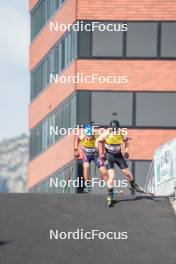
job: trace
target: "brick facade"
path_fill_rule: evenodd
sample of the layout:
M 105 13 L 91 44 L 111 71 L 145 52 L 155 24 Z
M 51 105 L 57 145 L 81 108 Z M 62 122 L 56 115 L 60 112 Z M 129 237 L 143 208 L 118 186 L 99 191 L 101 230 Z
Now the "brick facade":
M 175 0 L 164 1 L 162 0 L 122 0 L 124 1 L 114 0 L 108 1 L 104 0 L 100 0 L 96 1 L 92 0 L 77 0 L 77 18 L 80 19 L 104 20 L 176 20 L 176 4 Z

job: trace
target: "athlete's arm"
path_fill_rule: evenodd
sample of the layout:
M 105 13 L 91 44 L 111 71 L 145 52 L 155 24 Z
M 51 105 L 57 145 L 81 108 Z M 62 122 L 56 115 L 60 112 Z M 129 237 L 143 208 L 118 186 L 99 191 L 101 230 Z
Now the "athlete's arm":
M 80 154 L 79 153 L 78 147 L 79 149 L 80 137 L 78 136 L 75 137 L 74 148 L 74 156 L 75 158 L 79 158 Z
M 102 159 L 105 155 L 105 149 L 104 145 L 105 139 L 105 135 L 100 135 L 98 139 L 97 140 L 97 149 L 98 147 L 100 157 L 102 157 Z
M 124 155 L 125 159 L 128 159 L 129 157 L 128 148 L 129 150 L 129 141 L 127 137 L 124 142 L 125 144 L 125 151 Z

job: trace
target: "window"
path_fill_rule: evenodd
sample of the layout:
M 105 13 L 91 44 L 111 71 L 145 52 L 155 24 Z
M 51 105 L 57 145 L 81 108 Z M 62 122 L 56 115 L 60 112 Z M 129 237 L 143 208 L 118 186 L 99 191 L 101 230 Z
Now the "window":
M 30 143 L 30 159 L 34 158 L 42 152 L 46 150 L 51 146 L 56 143 L 56 141 L 60 139 L 62 135 L 58 133 L 58 135 L 54 133 L 50 134 L 50 127 L 54 127 L 54 130 L 59 132 L 60 127 L 61 128 L 66 128 L 76 127 L 76 95 L 71 95 L 67 100 L 67 101 L 60 105 L 41 122 L 36 127 L 31 130 Z
M 128 23 L 127 42 L 127 57 L 156 57 L 157 55 L 157 30 L 158 24 L 156 23 L 144 22 L 146 23 L 139 22 L 141 23 Z
M 47 84 L 45 88 L 49 85 L 50 81 L 50 76 L 51 72 L 50 68 L 51 69 L 50 57 L 49 54 L 46 58 L 46 72 L 47 80 Z M 36 95 L 38 95 L 37 93 Z
M 55 135 L 53 132 L 50 136 L 50 127 L 54 127 L 55 129 L 55 113 L 51 114 L 48 118 L 48 143 L 49 141 L 48 147 L 54 144 L 55 142 Z
M 55 0 L 55 4 L 56 10 L 60 5 L 60 1 L 62 0 Z
M 92 120 L 94 120 L 96 125 L 108 126 L 110 121 L 112 117 L 112 113 L 115 112 L 117 113 L 117 117 L 120 122 L 121 126 L 131 126 L 132 124 L 132 102 L 133 98 L 132 93 L 104 92 L 93 92 L 92 95 Z
M 31 15 L 31 39 L 33 39 L 34 38 L 36 33 L 35 34 L 36 30 L 36 26 L 35 17 L 35 13 L 34 11 Z
M 47 88 L 50 83 L 50 74 L 60 74 L 77 56 L 77 33 L 73 31 L 71 31 L 60 41 L 56 45 L 47 55 L 44 59 L 36 68 L 32 73 L 31 76 L 31 100 L 32 100 L 46 88 Z
M 90 123 L 91 120 L 89 119 L 91 118 L 90 115 L 90 105 L 91 101 L 90 92 L 85 91 L 84 93 L 84 91 L 80 91 L 79 93 L 78 91 L 77 98 L 77 107 L 78 117 L 77 124 L 82 125 L 87 124 L 85 123 Z
M 55 73 L 58 74 L 61 70 L 60 57 L 61 59 L 60 50 L 60 45 L 57 45 L 55 49 Z
M 64 103 L 63 108 L 63 126 L 64 128 L 68 128 L 71 127 L 71 104 L 70 99 L 68 102 Z
M 53 15 L 57 9 L 61 7 L 65 0 L 41 0 L 36 6 L 32 11 L 31 16 L 31 39 L 32 41 L 35 37 L 37 35 L 47 22 Z
M 61 106 L 60 108 L 56 110 L 55 119 L 55 124 L 58 130 L 62 127 L 63 121 L 63 107 Z M 59 134 L 54 137 L 56 137 L 56 141 L 62 136 L 58 133 Z
M 39 93 L 42 87 L 41 82 L 41 64 L 40 64 L 37 70 L 36 75 L 36 92 Z
M 48 124 L 48 120 L 46 117 L 46 119 L 42 124 L 42 150 L 48 149 L 47 148 L 49 144 L 49 138 L 48 134 L 49 134 Z
M 137 93 L 136 96 L 136 126 L 147 127 L 176 127 L 175 119 L 176 113 L 176 93 Z
M 49 81 L 48 78 L 49 78 L 48 73 L 48 67 L 47 62 L 48 64 L 47 59 L 48 58 L 46 58 L 43 63 L 42 76 L 43 74 L 42 79 L 43 79 L 42 86 L 44 90 L 47 86 L 48 84 L 48 82 Z
M 176 23 L 172 22 L 164 23 L 163 21 L 161 29 L 161 57 L 166 57 L 170 58 L 175 57 L 176 59 Z
M 91 39 L 92 33 L 89 31 L 82 30 L 84 31 L 79 31 L 78 34 L 78 48 L 79 46 L 78 51 L 79 55 L 78 55 L 81 59 L 82 57 L 85 58 L 90 58 L 91 56 Z M 84 21 L 84 26 L 86 23 L 86 21 Z
M 113 31 L 113 32 L 105 30 L 106 31 L 100 31 L 97 27 L 96 29 L 92 34 L 93 39 L 92 42 L 92 54 L 93 56 L 102 57 L 118 57 L 122 56 L 123 42 L 123 32 L 119 31 Z M 108 24 L 108 21 L 107 23 L 103 23 L 104 25 Z
M 73 127 L 73 129 L 76 125 L 76 112 L 77 100 L 77 96 L 73 96 L 71 100 L 71 107 L 70 105 L 71 109 L 71 127 Z
M 78 49 L 77 36 L 78 36 L 77 33 L 78 32 L 72 31 L 72 39 L 71 37 L 72 41 L 72 60 L 76 59 L 77 57 Z
M 45 0 L 41 2 L 41 28 L 45 25 L 46 17 L 46 11 L 45 13 L 46 5 L 46 0 Z
M 50 59 L 50 69 L 49 76 L 51 74 L 55 74 L 55 57 L 56 59 L 55 49 L 50 52 L 50 57 L 49 55 Z
M 42 124 L 39 124 L 35 130 L 35 141 L 37 153 L 40 153 L 42 149 Z
M 35 96 L 36 92 L 35 91 L 35 72 L 31 74 L 31 102 Z
M 63 39 L 61 43 L 61 71 L 65 68 L 66 64 L 66 57 L 65 54 L 66 56 L 65 51 L 65 39 Z
M 30 133 L 30 147 L 29 145 L 30 153 L 30 159 L 32 159 L 32 158 L 35 154 L 35 130 L 33 129 Z

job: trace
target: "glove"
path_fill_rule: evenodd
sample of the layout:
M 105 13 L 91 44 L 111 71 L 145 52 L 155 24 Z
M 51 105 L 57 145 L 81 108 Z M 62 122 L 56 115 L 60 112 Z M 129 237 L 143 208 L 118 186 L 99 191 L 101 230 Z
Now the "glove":
M 74 156 L 75 158 L 79 158 L 80 155 L 78 150 L 75 150 L 74 152 Z
M 124 153 L 124 158 L 127 159 L 129 159 L 129 153 L 127 152 Z

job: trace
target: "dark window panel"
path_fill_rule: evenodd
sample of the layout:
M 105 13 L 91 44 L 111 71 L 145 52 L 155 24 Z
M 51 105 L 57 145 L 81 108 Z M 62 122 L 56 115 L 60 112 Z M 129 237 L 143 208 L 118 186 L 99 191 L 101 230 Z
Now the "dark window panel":
M 83 125 L 90 122 L 91 121 L 90 118 L 90 92 L 84 92 L 80 91 L 79 93 L 78 91 L 77 98 L 77 108 L 78 118 L 77 122 L 79 125 Z
M 36 144 L 36 152 L 34 153 L 39 154 L 41 152 L 42 148 L 42 124 L 39 124 L 35 130 L 35 134 L 36 138 L 35 142 Z
M 31 74 L 31 100 L 33 100 L 33 98 L 34 98 L 36 94 L 35 87 L 35 72 Z
M 157 55 L 157 28 L 158 24 L 157 23 L 141 22 L 139 23 L 128 23 L 127 40 L 127 57 L 156 57 Z
M 63 127 L 63 110 L 62 105 L 56 112 L 56 122 L 55 120 L 56 125 L 58 128 L 58 130 Z M 62 136 L 58 133 L 58 135 L 56 135 L 56 141 Z
M 112 117 L 112 113 L 115 112 L 117 113 L 117 117 L 120 122 L 121 126 L 131 126 L 132 124 L 132 106 L 133 94 L 131 93 L 106 92 L 105 92 L 92 92 L 92 120 L 94 120 L 96 125 L 99 125 L 108 126 Z
M 48 84 L 48 80 L 47 69 L 47 58 L 46 58 L 43 64 L 43 87 L 46 88 Z
M 68 102 L 64 103 L 63 108 L 63 128 L 70 128 L 71 126 L 71 104 L 70 99 Z
M 47 65 L 46 68 L 47 66 L 47 87 L 50 83 L 50 77 L 51 69 L 50 71 L 51 65 L 50 60 L 50 56 L 48 55 L 46 59 L 47 63 L 46 61 Z
M 105 57 L 121 57 L 123 52 L 123 32 L 119 31 L 112 31 L 112 32 L 105 30 L 106 31 L 101 31 L 96 28 L 96 30 L 92 32 L 92 56 Z M 106 23 L 102 23 L 105 24 L 105 25 L 109 23 L 109 22 Z
M 76 127 L 76 112 L 77 102 L 77 98 L 75 94 L 71 99 L 71 127 Z
M 65 67 L 65 39 L 63 39 L 61 43 L 61 72 Z
M 41 19 L 41 28 L 44 26 L 47 21 L 46 10 L 46 0 L 43 0 L 41 6 L 42 11 L 40 12 L 42 12 Z
M 136 96 L 136 124 L 137 126 L 146 127 L 176 127 L 175 119 L 176 113 L 176 93 L 137 93 Z
M 60 5 L 60 0 L 55 0 L 55 8 L 57 9 Z
M 30 153 L 30 159 L 32 159 L 35 155 L 35 138 L 34 131 L 33 129 L 30 133 L 30 147 L 29 145 Z
M 60 50 L 59 52 L 60 47 L 58 44 L 55 49 L 55 72 L 57 75 L 60 71 Z
M 91 56 L 91 32 L 88 32 L 84 30 L 85 31 L 79 31 L 78 34 L 78 55 L 80 58 L 83 57 L 90 58 Z M 86 24 L 86 21 L 83 23 Z
M 35 18 L 36 20 L 35 13 L 34 11 L 31 15 L 31 39 L 33 39 L 35 35 L 36 29 L 36 23 Z
M 54 0 L 48 0 L 47 3 L 47 20 L 49 20 L 52 14 L 52 1 Z
M 174 22 L 168 23 L 164 23 L 163 21 L 161 29 L 161 57 L 167 57 L 169 58 L 176 57 L 176 23 Z

